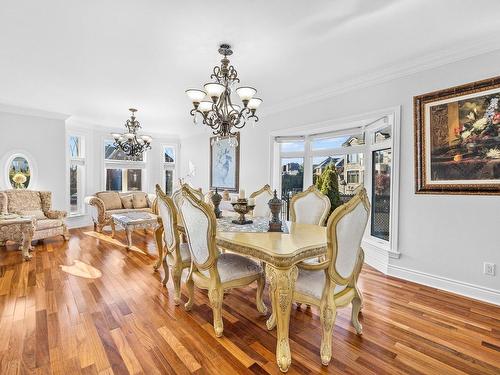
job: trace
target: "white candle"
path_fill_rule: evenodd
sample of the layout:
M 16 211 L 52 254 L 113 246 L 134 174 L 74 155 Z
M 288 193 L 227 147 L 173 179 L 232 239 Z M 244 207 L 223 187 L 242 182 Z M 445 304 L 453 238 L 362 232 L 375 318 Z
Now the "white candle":
M 231 196 L 231 202 L 233 203 L 237 203 L 237 197 L 235 196 Z
M 254 206 L 255 204 L 255 199 L 253 198 L 249 198 L 248 201 L 248 206 Z
M 244 189 L 240 189 L 239 194 L 239 199 L 244 199 L 245 197 L 245 191 Z

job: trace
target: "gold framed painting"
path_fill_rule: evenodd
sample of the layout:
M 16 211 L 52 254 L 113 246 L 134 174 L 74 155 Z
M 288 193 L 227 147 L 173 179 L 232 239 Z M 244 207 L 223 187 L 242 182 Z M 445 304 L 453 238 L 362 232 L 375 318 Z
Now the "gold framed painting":
M 414 97 L 415 160 L 416 193 L 433 194 L 467 194 L 500 195 L 500 76 Z

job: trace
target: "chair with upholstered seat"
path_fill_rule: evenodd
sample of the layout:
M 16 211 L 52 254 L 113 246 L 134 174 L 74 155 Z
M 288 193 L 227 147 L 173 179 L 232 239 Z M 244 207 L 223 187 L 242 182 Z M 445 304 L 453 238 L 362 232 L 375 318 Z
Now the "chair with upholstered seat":
M 328 197 L 320 192 L 313 184 L 308 189 L 293 196 L 290 202 L 290 218 L 292 222 L 307 224 L 323 225 L 328 217 L 331 205 Z
M 165 274 L 163 281 L 163 285 L 167 284 L 169 277 L 169 266 L 172 267 L 172 278 L 175 292 L 174 297 L 174 304 L 180 305 L 180 296 L 181 278 L 182 272 L 185 268 L 189 268 L 191 264 L 191 258 L 188 245 L 187 243 L 181 243 L 179 233 L 177 227 L 178 214 L 175 206 L 173 200 L 164 193 L 158 184 L 156 186 L 156 193 L 157 197 L 156 202 L 158 213 L 162 221 L 163 229 L 163 238 L 166 250 L 162 261 Z
M 268 217 L 272 214 L 268 205 L 269 200 L 273 198 L 273 193 L 270 186 L 267 184 L 257 191 L 252 193 L 249 197 L 255 199 L 255 206 L 251 214 L 255 217 Z
M 228 253 L 221 254 L 217 249 L 215 240 L 216 232 L 216 218 L 212 208 L 194 195 L 188 187 L 182 186 L 182 198 L 179 203 L 181 215 L 186 234 L 192 261 L 190 271 L 186 283 L 189 294 L 189 299 L 185 306 L 186 310 L 190 310 L 194 302 L 194 285 L 202 289 L 207 289 L 209 298 L 213 313 L 213 323 L 216 336 L 219 337 L 223 334 L 222 305 L 224 290 L 246 286 L 257 281 L 256 303 L 258 311 L 265 314 L 267 310 L 262 300 L 265 283 L 264 270 L 258 262 L 236 254 Z
M 362 304 L 362 295 L 357 283 L 364 259 L 364 253 L 360 245 L 369 218 L 370 204 L 364 188 L 349 201 L 336 209 L 329 218 L 327 224 L 327 253 L 325 261 L 313 264 L 307 263 L 300 264 L 293 298 L 295 302 L 318 306 L 320 310 L 320 318 L 322 330 L 322 336 L 320 353 L 322 363 L 327 366 L 331 358 L 331 346 L 333 329 L 338 308 L 352 304 L 351 322 L 359 335 L 362 329 L 358 317 Z

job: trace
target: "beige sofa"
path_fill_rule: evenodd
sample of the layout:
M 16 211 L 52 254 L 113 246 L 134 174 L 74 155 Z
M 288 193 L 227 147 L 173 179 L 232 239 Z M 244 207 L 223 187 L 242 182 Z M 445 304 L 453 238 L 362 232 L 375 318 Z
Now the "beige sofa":
M 69 240 L 69 233 L 64 220 L 67 214 L 65 211 L 57 211 L 51 209 L 51 192 L 16 189 L 17 190 L 10 190 L 0 191 L 0 213 L 7 213 L 18 214 L 24 216 L 30 216 L 34 218 L 35 231 L 32 240 L 38 240 L 61 235 L 65 240 Z M 3 241 L 0 237 L 0 243 Z
M 92 196 L 86 197 L 85 202 L 89 207 L 91 216 L 94 224 L 94 230 L 100 233 L 105 226 L 111 225 L 111 215 L 113 214 L 131 212 L 152 212 L 155 196 L 144 192 L 124 192 L 102 191 Z

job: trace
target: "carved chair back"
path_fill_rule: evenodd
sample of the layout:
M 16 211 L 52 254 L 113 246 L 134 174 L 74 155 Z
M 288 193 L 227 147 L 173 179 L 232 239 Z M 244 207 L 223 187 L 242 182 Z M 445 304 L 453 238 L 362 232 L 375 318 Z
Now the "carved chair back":
M 368 221 L 370 210 L 370 204 L 365 190 L 363 187 L 351 200 L 337 208 L 330 216 L 327 223 L 327 258 L 329 273 L 330 276 L 337 285 L 346 285 L 356 278 L 361 266 L 358 261 L 360 258 L 360 247 L 364 232 Z
M 250 195 L 250 198 L 255 198 L 255 206 L 253 210 L 253 216 L 257 217 L 261 216 L 264 217 L 268 217 L 272 214 L 268 205 L 269 200 L 273 198 L 273 193 L 271 189 L 270 185 L 266 184 L 264 187 L 255 192 Z
M 329 198 L 323 194 L 313 185 L 305 191 L 295 194 L 290 201 L 290 211 L 291 221 L 299 223 L 307 224 L 324 225 L 330 211 L 331 204 Z
M 192 260 L 199 270 L 207 270 L 216 264 L 217 254 L 217 250 L 215 242 L 216 230 L 216 218 L 214 213 L 210 206 L 194 195 L 191 188 L 183 184 L 182 189 L 182 198 L 180 201 L 180 211 L 188 242 Z
M 176 257 L 180 259 L 180 252 L 178 244 L 179 234 L 177 228 L 177 219 L 178 215 L 173 200 L 164 193 L 157 183 L 156 188 L 157 197 L 156 201 L 158 213 L 162 220 L 163 226 L 163 235 L 166 248 L 168 252 L 175 252 Z

